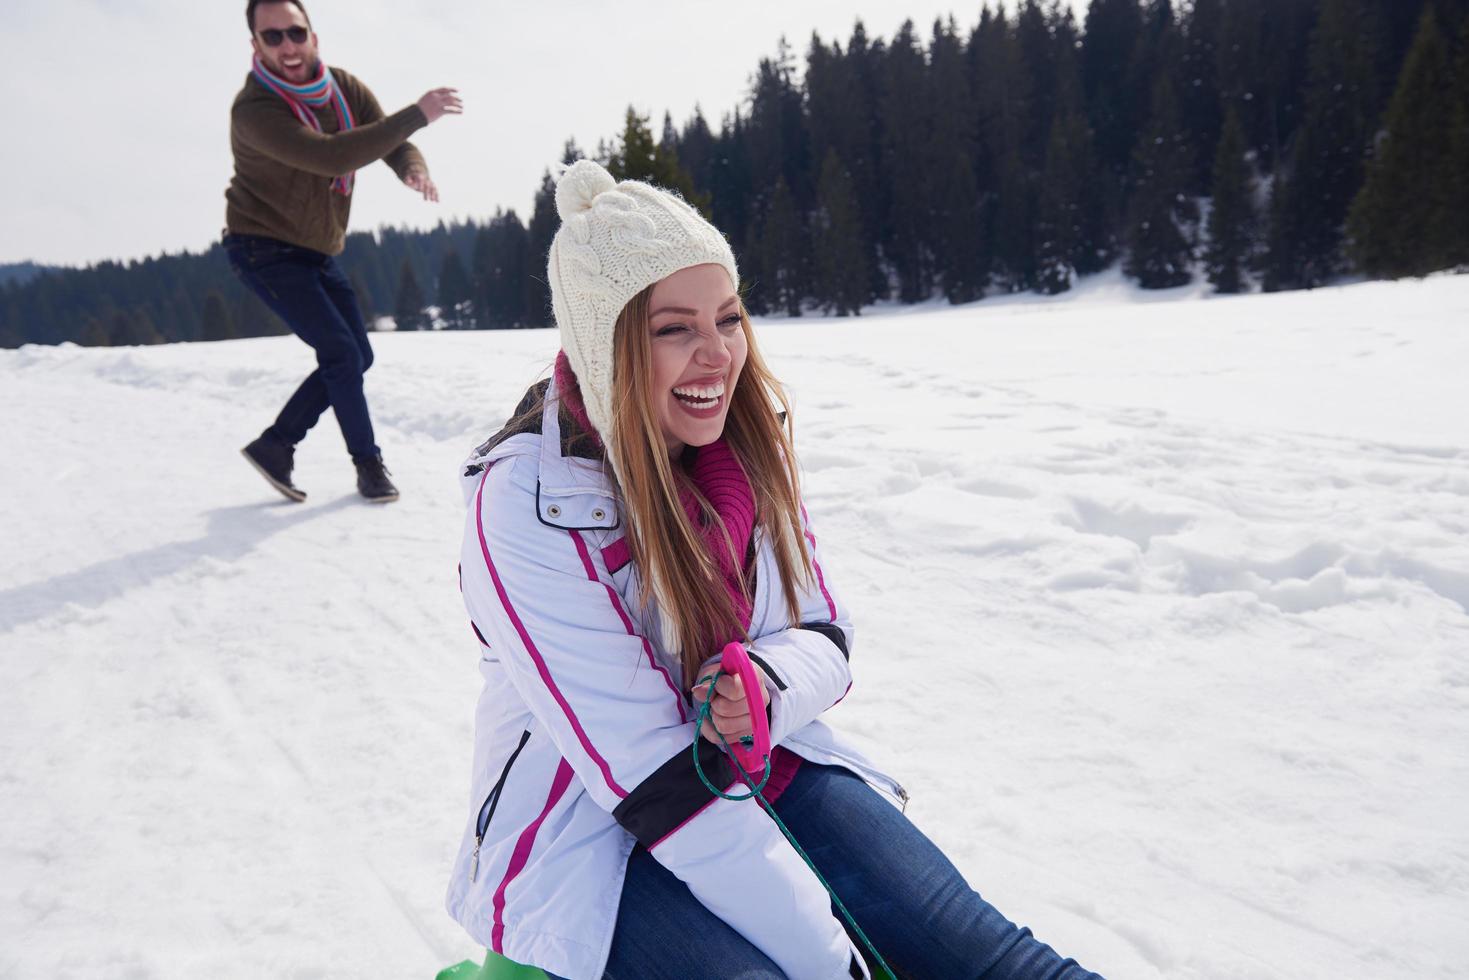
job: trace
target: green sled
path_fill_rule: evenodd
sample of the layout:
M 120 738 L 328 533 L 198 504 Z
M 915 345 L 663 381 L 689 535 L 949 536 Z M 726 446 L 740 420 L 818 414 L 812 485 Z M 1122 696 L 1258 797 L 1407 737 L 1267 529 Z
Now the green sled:
M 487 951 L 486 959 L 482 965 L 468 960 L 440 971 L 435 980 L 547 980 L 547 975 L 540 969 L 519 964 L 491 951 Z

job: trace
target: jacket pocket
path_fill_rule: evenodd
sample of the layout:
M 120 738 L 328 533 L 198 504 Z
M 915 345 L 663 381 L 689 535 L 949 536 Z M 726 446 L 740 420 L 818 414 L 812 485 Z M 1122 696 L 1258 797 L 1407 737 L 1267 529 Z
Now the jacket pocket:
M 499 777 L 489 792 L 480 809 L 476 824 L 476 838 L 470 861 L 470 881 L 474 882 L 477 878 L 480 850 L 498 804 L 504 785 L 515 762 L 530 737 L 530 732 L 527 728 L 522 734 L 516 747 L 507 760 Z

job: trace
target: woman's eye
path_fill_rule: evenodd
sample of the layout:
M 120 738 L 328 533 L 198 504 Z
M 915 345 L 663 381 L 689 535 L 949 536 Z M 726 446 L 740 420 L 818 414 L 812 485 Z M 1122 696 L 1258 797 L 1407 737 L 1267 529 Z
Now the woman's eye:
M 738 325 L 741 319 L 738 314 L 734 314 L 720 321 L 720 327 L 728 327 Z
M 654 333 L 654 337 L 662 337 L 673 336 L 685 331 L 689 328 L 682 324 L 670 324 L 656 329 Z

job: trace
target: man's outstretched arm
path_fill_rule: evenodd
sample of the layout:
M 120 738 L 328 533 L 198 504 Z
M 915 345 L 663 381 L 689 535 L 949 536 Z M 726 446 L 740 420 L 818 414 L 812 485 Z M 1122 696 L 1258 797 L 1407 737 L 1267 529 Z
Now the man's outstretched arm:
M 257 103 L 237 107 L 234 114 L 235 131 L 245 143 L 291 167 L 327 177 L 342 176 L 388 156 L 402 145 L 412 133 L 444 115 L 462 113 L 462 106 L 452 89 L 434 89 L 414 104 L 384 118 L 363 122 L 350 130 L 331 134 L 320 133 L 300 124 L 286 106 Z
M 411 142 L 405 141 L 382 159 L 404 184 L 422 195 L 426 201 L 438 202 L 439 198 L 437 187 L 430 175 L 427 163 L 420 150 Z M 419 104 L 427 117 L 431 109 L 442 108 L 438 116 L 430 118 L 430 123 L 444 114 L 459 114 L 463 109 L 455 89 L 442 87 L 426 94 Z M 381 107 L 370 90 L 362 85 L 363 114 L 366 119 L 375 120 L 382 117 Z M 425 107 L 424 100 L 436 99 L 437 103 Z

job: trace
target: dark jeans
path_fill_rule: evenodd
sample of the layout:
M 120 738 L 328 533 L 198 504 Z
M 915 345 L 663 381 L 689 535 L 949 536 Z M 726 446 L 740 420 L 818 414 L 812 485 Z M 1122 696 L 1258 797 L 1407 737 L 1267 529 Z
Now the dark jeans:
M 920 980 L 1101 980 L 1013 924 L 972 889 L 943 853 L 897 810 L 847 770 L 805 763 L 774 807 L 898 977 Z M 609 980 L 649 980 L 715 976 L 745 980 L 772 980 L 783 976 L 768 958 L 691 896 L 689 889 L 639 846 L 630 858 L 605 977 Z
M 363 388 L 363 375 L 374 360 L 363 317 L 352 286 L 331 256 L 264 236 L 227 234 L 222 241 L 231 266 L 238 277 L 305 342 L 315 350 L 318 366 L 292 395 L 267 433 L 290 447 L 300 442 L 329 406 L 334 410 L 349 453 L 357 462 L 379 455 Z

